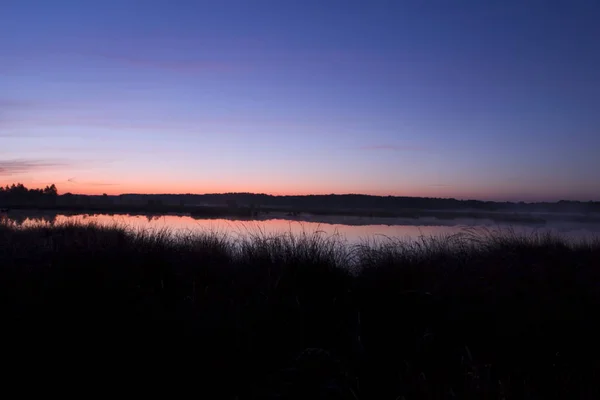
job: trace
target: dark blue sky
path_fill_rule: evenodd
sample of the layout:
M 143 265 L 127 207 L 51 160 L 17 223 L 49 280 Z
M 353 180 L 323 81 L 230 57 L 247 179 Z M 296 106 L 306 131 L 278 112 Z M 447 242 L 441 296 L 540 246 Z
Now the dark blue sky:
M 20 181 L 34 186 L 54 182 L 63 190 L 86 192 L 190 192 L 241 191 L 280 193 L 362 193 L 515 200 L 600 199 L 600 3 L 591 1 L 253 1 L 130 1 L 2 0 L 0 28 L 0 183 Z

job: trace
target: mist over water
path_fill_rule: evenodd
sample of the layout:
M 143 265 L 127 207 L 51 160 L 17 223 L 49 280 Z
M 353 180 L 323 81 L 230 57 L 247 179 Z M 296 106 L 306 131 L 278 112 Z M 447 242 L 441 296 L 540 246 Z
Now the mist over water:
M 217 232 L 233 236 L 258 234 L 269 235 L 287 233 L 297 234 L 306 233 L 311 234 L 318 232 L 327 236 L 340 235 L 350 243 L 357 243 L 367 240 L 384 240 L 388 238 L 415 240 L 422 236 L 445 236 L 475 230 L 510 230 L 519 234 L 525 234 L 551 232 L 572 240 L 582 240 L 600 237 L 600 224 L 582 223 L 567 221 L 550 221 L 544 224 L 508 223 L 500 223 L 489 220 L 473 219 L 454 219 L 450 220 L 431 218 L 410 219 L 404 218 L 354 218 L 330 216 L 317 217 L 312 220 L 297 220 L 281 218 L 258 220 L 208 219 L 196 219 L 188 216 L 170 215 L 123 215 L 89 214 L 68 215 L 44 213 L 18 213 L 12 214 L 6 217 L 22 226 L 44 223 L 50 224 L 75 222 L 82 223 L 96 223 L 106 225 L 120 225 L 132 230 L 143 230 L 158 231 L 166 229 L 174 234 L 183 233 Z

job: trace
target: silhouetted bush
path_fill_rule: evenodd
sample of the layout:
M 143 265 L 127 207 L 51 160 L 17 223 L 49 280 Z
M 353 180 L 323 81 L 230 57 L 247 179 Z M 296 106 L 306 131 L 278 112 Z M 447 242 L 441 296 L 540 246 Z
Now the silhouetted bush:
M 192 390 L 202 398 L 359 398 L 363 399 L 522 398 L 592 398 L 598 395 L 600 283 L 600 241 L 569 243 L 550 235 L 519 236 L 508 232 L 474 232 L 410 242 L 388 239 L 350 246 L 339 236 L 326 237 L 319 233 L 272 236 L 257 232 L 235 238 L 211 231 L 177 236 L 168 231 L 132 231 L 116 226 L 60 224 L 20 227 L 7 220 L 0 225 L 0 290 L 3 300 L 2 327 L 5 346 L 16 351 L 14 359 L 37 368 L 57 369 L 57 361 L 81 370 L 89 367 L 123 371 L 126 380 L 147 388 L 169 383 L 173 390 Z

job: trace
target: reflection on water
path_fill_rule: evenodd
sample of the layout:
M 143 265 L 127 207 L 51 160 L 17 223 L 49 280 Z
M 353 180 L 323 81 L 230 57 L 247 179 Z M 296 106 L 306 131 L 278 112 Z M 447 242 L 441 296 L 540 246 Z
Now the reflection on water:
M 542 228 L 533 225 L 499 224 L 483 220 L 455 220 L 453 225 L 445 221 L 439 221 L 439 226 L 429 219 L 427 225 L 418 225 L 423 221 L 415 220 L 411 224 L 402 219 L 397 225 L 391 225 L 389 219 L 385 221 L 388 225 L 382 223 L 375 219 L 370 219 L 371 224 L 349 225 L 342 217 L 335 223 L 335 217 L 329 218 L 330 223 L 302 222 L 283 219 L 272 219 L 257 221 L 246 221 L 223 219 L 195 219 L 188 216 L 166 215 L 118 215 L 96 214 L 68 215 L 48 213 L 38 213 L 32 214 L 13 212 L 7 217 L 22 226 L 39 223 L 52 224 L 67 222 L 93 222 L 106 225 L 117 224 L 132 229 L 160 230 L 165 228 L 175 233 L 183 232 L 214 231 L 236 235 L 242 234 L 274 234 L 288 232 L 296 233 L 320 231 L 326 235 L 341 234 L 350 242 L 356 242 L 366 239 L 390 237 L 413 239 L 423 236 L 434 236 L 454 234 L 473 227 L 502 228 L 510 228 L 519 233 L 550 231 L 556 232 L 570 238 L 579 239 L 600 236 L 600 226 L 596 225 L 572 223 L 548 224 Z

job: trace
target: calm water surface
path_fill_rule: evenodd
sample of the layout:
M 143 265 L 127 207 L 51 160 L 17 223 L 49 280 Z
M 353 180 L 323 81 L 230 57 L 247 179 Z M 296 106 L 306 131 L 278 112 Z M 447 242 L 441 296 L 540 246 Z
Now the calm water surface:
M 174 233 L 187 232 L 215 231 L 234 235 L 258 233 L 273 234 L 288 232 L 297 233 L 312 233 L 319 231 L 326 235 L 341 234 L 350 242 L 359 242 L 365 239 L 383 239 L 388 236 L 405 239 L 417 239 L 421 236 L 441 236 L 459 233 L 469 229 L 512 229 L 519 233 L 542 232 L 551 231 L 572 239 L 600 237 L 600 225 L 567 222 L 563 223 L 556 222 L 538 225 L 512 224 L 501 224 L 484 220 L 439 220 L 433 219 L 395 220 L 371 218 L 351 219 L 340 217 L 326 217 L 327 222 L 296 221 L 287 219 L 270 219 L 255 221 L 244 221 L 224 219 L 197 219 L 187 216 L 168 215 L 162 216 L 118 215 L 90 214 L 81 215 L 39 214 L 13 214 L 8 216 L 24 226 L 42 222 L 60 223 L 73 221 L 82 222 L 93 222 L 110 225 L 118 224 L 133 229 L 159 230 L 167 228 Z

